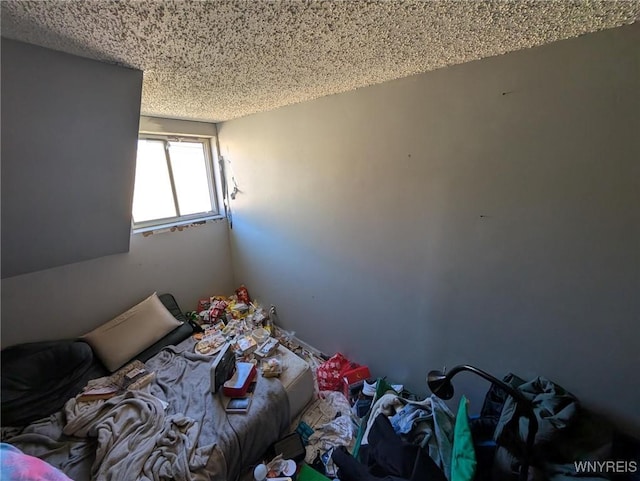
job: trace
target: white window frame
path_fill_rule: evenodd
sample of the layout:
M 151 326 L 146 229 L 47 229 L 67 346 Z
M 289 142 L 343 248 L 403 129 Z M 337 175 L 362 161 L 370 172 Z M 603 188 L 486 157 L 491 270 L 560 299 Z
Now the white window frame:
M 208 181 L 210 198 L 212 207 L 211 211 L 186 215 L 179 215 L 166 218 L 135 222 L 132 214 L 132 230 L 134 234 L 160 230 L 218 219 L 224 218 L 220 208 L 222 204 L 221 181 L 221 175 L 218 168 L 217 156 L 214 148 L 216 139 L 208 137 L 185 135 L 171 135 L 140 132 L 138 138 L 144 140 L 160 140 L 165 142 L 165 155 L 176 211 L 179 212 L 179 206 L 177 200 L 170 159 L 167 147 L 169 142 L 196 142 L 204 144 L 205 163 Z

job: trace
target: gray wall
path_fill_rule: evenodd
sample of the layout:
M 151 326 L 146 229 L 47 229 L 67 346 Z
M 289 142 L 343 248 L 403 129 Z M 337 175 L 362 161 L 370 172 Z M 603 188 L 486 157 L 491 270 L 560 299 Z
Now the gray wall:
M 640 260 L 640 153 L 639 24 L 403 79 L 224 123 L 219 128 L 222 155 L 228 160 L 241 190 L 234 204 L 234 228 L 231 237 L 236 283 L 246 282 L 253 296 L 277 304 L 282 324 L 327 353 L 339 351 L 419 393 L 427 394 L 425 377 L 428 370 L 468 362 L 500 376 L 510 371 L 527 378 L 542 374 L 563 385 L 593 407 L 609 412 L 629 429 L 638 431 L 640 396 L 637 385 L 640 362 Z M 456 378 L 456 389 L 470 396 L 476 413 L 488 385 L 463 374 Z
M 2 232 L 3 278 L 1 282 L 1 347 L 23 342 L 66 338 L 81 335 L 112 318 L 156 291 L 173 293 L 183 310 L 194 310 L 200 297 L 233 292 L 233 282 L 227 221 L 221 220 L 173 232 L 166 231 L 147 236 L 131 234 L 131 198 L 138 131 L 141 73 L 3 39 L 2 52 Z M 142 117 L 141 128 L 148 132 L 190 133 L 215 138 L 215 124 Z M 115 232 L 126 253 L 111 255 L 103 250 L 105 238 Z M 18 73 L 38 62 L 45 64 L 34 78 L 23 78 L 25 85 L 15 83 Z M 126 117 L 116 122 L 113 117 L 124 104 L 133 118 Z M 50 254 L 59 266 L 47 269 L 43 251 Z M 37 212 L 32 216 L 22 214 L 23 201 Z M 10 277 L 5 276 L 5 258 L 11 261 Z M 76 262 L 87 257 L 87 251 L 100 258 Z M 118 215 L 108 221 L 110 206 Z M 27 95 L 26 87 L 33 87 L 33 95 Z M 34 269 L 36 261 L 40 271 L 25 273 Z M 12 78 L 12 85 L 6 85 L 6 78 Z M 79 222 L 79 214 L 89 216 Z M 6 91 L 18 97 L 8 98 Z M 34 138 L 23 139 L 30 132 Z M 138 88 L 136 96 L 131 83 Z
M 140 234 L 131 236 L 131 247 L 128 253 L 109 256 L 14 277 L 2 280 L 2 347 L 24 342 L 66 338 L 81 335 L 114 317 L 154 292 L 173 294 L 184 311 L 196 309 L 198 298 L 233 292 L 232 271 L 230 260 L 228 229 L 225 219 L 178 231 L 157 233 L 146 237 Z
M 128 252 L 136 149 L 143 72 L 79 57 L 2 38 L 2 278 L 8 277 L 107 255 Z

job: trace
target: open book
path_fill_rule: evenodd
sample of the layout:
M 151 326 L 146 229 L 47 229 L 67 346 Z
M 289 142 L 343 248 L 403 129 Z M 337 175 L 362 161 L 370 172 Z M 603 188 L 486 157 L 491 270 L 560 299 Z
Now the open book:
M 140 389 L 151 383 L 155 377 L 155 373 L 148 370 L 142 362 L 136 360 L 117 371 L 111 375 L 89 381 L 87 385 L 77 397 L 77 401 L 91 401 L 101 399 L 108 399 L 129 390 L 133 390 Z

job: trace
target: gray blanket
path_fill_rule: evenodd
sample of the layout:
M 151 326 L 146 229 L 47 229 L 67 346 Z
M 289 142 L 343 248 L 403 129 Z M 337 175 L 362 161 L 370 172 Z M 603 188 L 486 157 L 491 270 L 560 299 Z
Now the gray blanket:
M 25 452 L 39 457 L 59 468 L 76 481 L 90 480 L 226 480 L 235 479 L 243 467 L 258 461 L 264 450 L 287 429 L 289 418 L 289 405 L 284 389 L 278 380 L 259 378 L 250 409 L 247 414 L 226 414 L 220 395 L 209 394 L 209 365 L 212 358 L 194 353 L 194 340 L 188 339 L 176 346 L 167 347 L 147 362 L 147 367 L 156 372 L 156 381 L 145 391 L 132 391 L 105 401 L 77 404 L 74 398 L 67 403 L 64 410 L 19 430 L 3 428 L 3 441 L 11 443 Z

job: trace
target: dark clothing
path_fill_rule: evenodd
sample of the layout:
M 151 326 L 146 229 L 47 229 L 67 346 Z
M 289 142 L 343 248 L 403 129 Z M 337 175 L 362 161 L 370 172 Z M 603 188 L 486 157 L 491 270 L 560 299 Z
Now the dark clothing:
M 343 449 L 333 450 L 333 461 L 339 468 L 338 476 L 341 481 L 446 481 L 444 474 L 427 453 L 420 447 L 403 441 L 394 431 L 389 419 L 383 415 L 378 415 L 374 421 L 368 437 L 369 445 L 366 455 L 365 464 L 360 463 Z
M 611 459 L 612 428 L 609 423 L 582 409 L 576 397 L 558 385 L 543 377 L 539 377 L 518 387 L 523 396 L 531 402 L 538 425 L 534 440 L 532 465 L 530 469 L 530 479 L 548 479 L 557 480 L 573 478 L 579 475 L 586 480 L 583 473 L 577 473 L 574 462 L 578 460 L 601 461 Z M 493 467 L 493 480 L 504 481 L 514 479 L 517 475 L 519 464 L 525 453 L 525 443 L 529 426 L 526 417 L 518 417 L 516 401 L 509 397 L 505 401 L 495 432 L 495 437 L 498 447 Z M 607 473 L 593 473 L 588 479 L 608 479 Z

